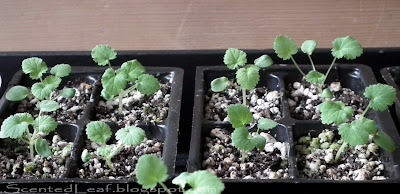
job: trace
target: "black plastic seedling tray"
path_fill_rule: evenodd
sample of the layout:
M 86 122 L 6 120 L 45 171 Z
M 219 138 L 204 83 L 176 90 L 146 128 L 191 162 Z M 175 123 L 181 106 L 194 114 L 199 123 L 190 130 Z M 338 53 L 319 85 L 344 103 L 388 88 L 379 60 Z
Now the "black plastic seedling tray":
M 294 119 L 290 114 L 286 89 L 288 85 L 297 81 L 301 81 L 301 75 L 294 66 L 282 65 L 275 65 L 271 67 L 260 71 L 260 81 L 256 87 L 266 86 L 268 91 L 276 90 L 283 93 L 280 106 L 282 118 L 276 121 L 281 124 L 271 135 L 276 136 L 279 141 L 288 142 L 290 146 L 289 155 L 289 173 L 290 179 L 286 180 L 250 179 L 222 179 L 226 182 L 240 183 L 255 182 L 261 183 L 278 182 L 309 183 L 333 183 L 339 181 L 327 180 L 315 180 L 300 178 L 297 167 L 296 156 L 294 149 L 294 143 L 297 139 L 310 133 L 314 138 L 324 129 L 328 127 L 320 124 L 320 121 Z M 188 164 L 188 171 L 194 171 L 202 169 L 201 165 L 203 161 L 202 155 L 206 136 L 210 133 L 211 129 L 217 128 L 225 128 L 230 132 L 234 131 L 228 122 L 209 121 L 204 119 L 205 96 L 210 87 L 211 80 L 225 75 L 229 80 L 235 77 L 235 72 L 224 67 L 216 67 L 208 66 L 197 68 L 195 91 L 195 97 L 193 113 L 193 124 L 189 157 Z M 327 79 L 327 85 L 334 81 L 341 81 L 342 87 L 352 89 L 357 95 L 362 95 L 367 86 L 377 83 L 371 68 L 364 65 L 350 64 L 344 65 L 336 65 Z M 380 182 L 400 182 L 400 149 L 393 153 L 389 153 L 381 150 L 381 159 L 385 167 L 385 175 L 389 178 Z M 383 131 L 393 138 L 398 148 L 400 148 L 400 138 L 395 125 L 388 111 L 384 112 L 379 112 L 371 111 L 366 116 L 376 121 L 378 126 L 378 130 Z M 322 72 L 326 72 L 329 67 L 328 65 L 321 65 L 316 68 Z M 310 65 L 306 66 L 299 66 L 304 70 L 310 70 Z M 376 182 L 374 181 L 360 181 L 363 182 Z M 355 182 L 353 181 L 342 181 L 345 182 Z
M 395 66 L 391 67 L 387 67 L 380 70 L 382 71 L 380 71 L 384 80 L 385 80 L 387 84 L 395 88 L 397 93 L 397 98 L 395 104 L 395 110 L 397 117 L 397 121 L 400 121 L 400 79 L 400 66 Z
M 195 50 L 193 51 L 122 51 L 118 52 L 118 58 L 113 60 L 113 64 L 121 64 L 127 60 L 136 59 L 147 67 L 153 66 L 174 67 L 178 67 L 184 70 L 183 86 L 180 116 L 179 131 L 178 152 L 176 160 L 176 171 L 175 175 L 187 170 L 186 165 L 189 153 L 191 130 L 192 126 L 196 68 L 200 66 L 223 66 L 223 56 L 226 50 Z M 366 190 L 366 193 L 376 190 L 388 189 L 393 188 L 398 190 L 400 183 L 382 185 L 379 181 L 374 182 L 362 183 L 354 181 L 349 184 L 337 182 L 334 184 L 326 182 L 304 181 L 298 182 L 292 179 L 286 179 L 284 180 L 272 180 L 268 183 L 255 182 L 239 183 L 234 180 L 226 180 L 225 183 L 226 188 L 224 193 L 235 193 L 244 192 L 249 193 L 280 192 L 313 193 L 320 193 L 328 189 L 328 191 L 342 192 L 349 189 L 345 187 L 352 187 L 361 192 Z M 123 181 L 66 179 L 64 180 L 40 180 L 36 181 L 20 180 L 12 182 L 0 181 L 0 192 L 44 192 L 63 193 L 70 192 L 75 193 L 79 192 L 83 193 L 88 192 L 121 192 L 130 190 L 133 193 L 140 193 L 140 186 L 132 182 L 128 183 Z M 65 63 L 69 64 L 75 68 L 81 66 L 98 67 L 91 58 L 90 51 L 76 52 L 6 52 L 0 53 L 0 74 L 3 83 L 0 89 L 0 97 L 4 94 L 10 81 L 15 73 L 21 69 L 21 63 L 23 59 L 34 56 L 41 57 L 48 64 L 56 64 Z M 372 68 L 373 72 L 380 83 L 385 83 L 380 74 L 381 68 L 385 67 L 398 65 L 398 55 L 400 48 L 366 48 L 362 56 L 353 61 L 341 60 L 337 60 L 338 63 L 355 63 L 364 64 Z M 289 62 L 278 58 L 273 50 L 246 50 L 248 61 L 252 61 L 263 54 L 268 54 L 276 64 Z M 332 60 L 331 49 L 318 49 L 313 54 L 313 59 L 316 63 L 323 64 L 330 64 Z M 309 60 L 306 55 L 296 54 L 296 61 L 301 64 L 308 64 Z M 172 187 L 170 179 L 166 185 Z M 141 192 L 146 194 L 146 189 Z M 39 190 L 47 187 L 47 190 Z M 398 122 L 396 126 L 400 126 Z
M 72 123 L 65 123 L 59 124 L 57 131 L 61 137 L 74 143 L 71 155 L 66 165 L 66 170 L 65 179 L 55 180 L 40 180 L 40 182 L 60 182 L 77 181 L 95 182 L 98 180 L 88 180 L 77 178 L 77 169 L 82 163 L 80 156 L 84 148 L 86 138 L 85 128 L 88 123 L 95 120 L 95 107 L 101 99 L 100 95 L 101 87 L 100 80 L 105 68 L 97 67 L 73 67 L 70 75 L 62 80 L 60 88 L 68 81 L 75 81 L 73 80 L 85 81 L 93 86 L 91 96 L 89 101 L 86 105 L 82 114 L 79 119 Z M 183 69 L 172 67 L 148 67 L 146 71 L 159 79 L 161 83 L 170 83 L 171 87 L 168 117 L 160 123 L 139 123 L 138 126 L 145 130 L 148 139 L 156 138 L 164 142 L 162 157 L 168 168 L 169 175 L 172 177 L 175 173 L 175 167 L 177 151 L 178 135 L 181 101 L 183 73 Z M 5 95 L 0 99 L 0 122 L 15 112 L 16 104 L 5 99 Z M 18 71 L 8 84 L 8 89 L 16 85 L 32 86 L 33 82 L 28 75 L 22 73 L 22 71 Z M 39 180 L 4 180 L 0 182 L 18 183 L 29 182 L 34 182 Z M 115 133 L 119 128 L 115 123 L 109 123 Z M 133 182 L 133 180 L 121 180 L 118 182 Z

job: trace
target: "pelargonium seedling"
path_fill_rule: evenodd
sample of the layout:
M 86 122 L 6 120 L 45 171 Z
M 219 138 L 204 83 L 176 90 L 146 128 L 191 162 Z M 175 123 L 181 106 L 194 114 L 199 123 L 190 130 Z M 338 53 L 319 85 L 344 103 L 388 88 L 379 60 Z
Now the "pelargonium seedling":
M 259 81 L 260 77 L 259 72 L 260 68 L 266 68 L 272 66 L 273 62 L 271 58 L 267 55 L 263 55 L 256 59 L 255 58 L 254 64 L 247 64 L 247 55 L 244 51 L 234 48 L 230 48 L 225 52 L 224 59 L 224 64 L 229 68 L 227 69 L 236 70 L 236 76 L 237 82 L 242 90 L 243 104 L 246 105 L 246 90 L 251 90 L 255 88 Z M 228 87 L 229 83 L 229 79 L 226 77 L 215 78 L 211 83 L 211 90 L 214 92 L 219 92 L 223 91 Z
M 384 111 L 388 110 L 388 106 L 392 105 L 396 99 L 396 92 L 394 88 L 388 85 L 380 84 L 376 84 L 367 87 L 363 95 L 370 100 L 368 105 L 359 118 L 347 123 L 347 121 L 353 117 L 354 111 L 351 106 L 346 106 L 341 102 L 326 101 L 318 106 L 321 112 L 321 119 L 323 124 L 334 124 L 338 125 L 339 134 L 344 142 L 338 151 L 335 158 L 337 161 L 348 145 L 353 146 L 367 144 L 371 135 L 374 142 L 388 152 L 392 152 L 396 150 L 396 146 L 390 136 L 381 131 L 377 131 L 377 125 L 375 121 L 364 117 L 371 108 L 376 111 Z
M 75 96 L 75 89 L 71 88 L 65 88 L 60 92 L 58 96 L 54 96 L 55 91 L 59 86 L 61 82 L 61 78 L 69 75 L 71 71 L 71 67 L 67 64 L 60 64 L 51 68 L 50 73 L 51 74 L 43 79 L 44 74 L 49 70 L 45 62 L 41 59 L 37 57 L 31 57 L 22 61 L 22 69 L 25 74 L 29 74 L 30 78 L 34 80 L 40 80 L 40 82 L 34 83 L 30 89 L 24 86 L 17 85 L 11 88 L 6 94 L 6 99 L 15 102 L 21 101 L 32 95 L 39 100 L 36 106 L 40 112 L 37 118 L 35 118 L 29 113 L 18 113 L 10 116 L 1 124 L 0 138 L 10 138 L 19 140 L 28 144 L 30 152 L 30 157 L 33 162 L 35 151 L 43 157 L 49 157 L 52 153 L 47 141 L 42 137 L 56 130 L 57 124 L 53 118 L 47 115 L 42 115 L 43 112 L 50 112 L 55 111 L 60 108 L 58 103 L 54 100 L 60 96 L 67 98 L 71 98 Z M 29 131 L 33 127 L 33 132 Z
M 107 145 L 107 143 L 112 136 L 112 132 L 110 126 L 105 123 L 101 121 L 91 121 L 86 127 L 86 133 L 89 140 L 100 145 L 96 151 L 98 155 L 105 160 L 107 164 L 110 169 L 115 170 L 112 164 L 112 159 L 122 151 L 125 146 L 136 146 L 143 142 L 146 136 L 144 130 L 138 127 L 131 126 L 120 129 L 115 133 L 115 139 L 117 140 L 117 144 Z M 83 162 L 87 162 L 90 160 L 90 156 L 87 150 L 84 150 L 82 153 L 81 158 Z
M 165 192 L 171 194 L 170 190 L 164 183 L 168 178 L 168 171 L 167 167 L 163 161 L 159 157 L 152 155 L 142 155 L 139 159 L 135 169 L 137 181 L 143 188 L 148 189 L 155 189 L 158 184 L 162 186 Z M 191 173 L 185 172 L 180 174 L 180 175 L 172 180 L 172 184 L 178 185 L 185 194 L 198 194 L 206 192 L 210 194 L 218 194 L 222 192 L 225 188 L 225 187 L 221 180 L 215 175 L 210 172 L 205 170 L 197 171 Z M 188 189 L 184 189 L 188 186 L 187 185 L 191 188 Z
M 116 59 L 117 55 L 116 51 L 109 46 L 105 45 L 98 45 L 92 50 L 91 55 L 94 61 L 100 66 L 104 66 L 108 65 L 109 68 L 106 69 L 102 77 L 101 81 L 103 89 L 100 95 L 105 99 L 111 101 L 117 98 L 119 102 L 119 108 L 118 110 L 119 114 L 122 114 L 123 104 L 122 99 L 127 95 L 136 90 L 145 95 L 153 94 L 159 90 L 161 86 L 159 80 L 152 75 L 146 74 L 146 70 L 138 60 L 132 60 L 124 62 L 121 67 L 115 70 L 111 67 L 111 61 Z
M 332 51 L 331 53 L 334 58 L 326 73 L 324 74 L 316 70 L 314 63 L 311 56 L 316 48 L 317 44 L 316 40 L 306 40 L 301 46 L 301 51 L 307 55 L 311 63 L 313 69 L 306 74 L 302 71 L 293 57 L 298 51 L 298 48 L 294 40 L 287 36 L 279 35 L 281 36 L 277 36 L 274 42 L 274 49 L 278 56 L 280 58 L 284 60 L 291 60 L 302 75 L 309 83 L 317 85 L 321 88 L 324 83 L 337 59 L 346 58 L 347 60 L 351 60 L 355 59 L 360 56 L 363 52 L 361 45 L 357 40 L 350 36 L 336 38 L 332 43 L 333 45 Z
M 257 126 L 258 128 L 256 134 L 250 134 L 248 129 L 245 127 L 253 122 L 253 117 L 249 109 L 245 105 L 239 104 L 237 105 L 233 105 L 229 106 L 228 111 L 228 117 L 230 122 L 235 129 L 232 135 L 232 143 L 237 149 L 241 151 L 241 158 L 243 162 L 246 159 L 247 153 L 255 148 L 260 149 L 264 149 L 267 142 L 265 138 L 258 133 L 270 130 L 276 127 L 279 124 L 270 119 L 264 118 L 259 119 Z

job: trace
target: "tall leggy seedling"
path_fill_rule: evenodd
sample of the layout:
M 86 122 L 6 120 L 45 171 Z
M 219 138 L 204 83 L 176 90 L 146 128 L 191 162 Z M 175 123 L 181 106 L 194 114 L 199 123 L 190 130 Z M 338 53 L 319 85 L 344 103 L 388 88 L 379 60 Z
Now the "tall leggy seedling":
M 42 59 L 35 57 L 31 57 L 22 61 L 22 69 L 25 74 L 29 74 L 30 78 L 34 80 L 40 80 L 40 82 L 34 83 L 30 89 L 20 85 L 12 87 L 6 94 L 6 99 L 15 102 L 21 101 L 32 95 L 39 100 L 36 106 L 39 110 L 39 114 L 37 118 L 34 118 L 30 113 L 19 113 L 9 116 L 2 124 L 0 134 L 0 138 L 8 138 L 17 139 L 27 143 L 29 146 L 31 160 L 34 160 L 35 151 L 43 157 L 46 157 L 52 154 L 49 146 L 46 140 L 42 138 L 44 133 L 46 135 L 56 130 L 57 124 L 53 118 L 47 115 L 42 115 L 43 112 L 50 112 L 55 111 L 60 108 L 58 103 L 54 100 L 60 96 L 66 98 L 71 98 L 75 96 L 75 90 L 71 88 L 64 88 L 58 95 L 54 95 L 61 82 L 61 78 L 69 75 L 71 71 L 71 67 L 67 64 L 60 64 L 51 68 L 50 73 L 51 74 L 43 79 L 43 75 L 49 70 L 46 64 Z M 33 132 L 29 130 L 33 128 Z
M 160 89 L 160 83 L 157 78 L 149 74 L 145 74 L 146 70 L 139 61 L 135 60 L 131 60 L 123 63 L 119 69 L 115 70 L 111 67 L 111 61 L 117 57 L 117 54 L 114 49 L 106 45 L 98 45 L 92 50 L 91 54 L 94 61 L 100 66 L 110 66 L 105 71 L 102 77 L 101 81 L 103 88 L 101 94 L 104 99 L 109 100 L 113 100 L 117 98 L 119 102 L 119 108 L 118 110 L 119 114 L 122 114 L 123 104 L 122 100 L 125 96 L 130 94 L 132 91 L 137 90 L 141 93 L 146 95 L 153 94 Z
M 272 60 L 268 55 L 263 55 L 255 60 L 254 64 L 247 64 L 247 54 L 243 51 L 235 48 L 231 48 L 226 51 L 224 58 L 224 62 L 227 67 L 232 70 L 236 70 L 236 76 L 237 82 L 242 90 L 243 104 L 246 105 L 246 90 L 251 90 L 255 88 L 260 79 L 259 72 L 260 68 L 266 68 L 274 64 Z M 227 87 L 229 83 L 228 78 L 224 77 L 214 79 L 211 83 L 211 90 L 215 92 L 219 92 L 224 91 Z

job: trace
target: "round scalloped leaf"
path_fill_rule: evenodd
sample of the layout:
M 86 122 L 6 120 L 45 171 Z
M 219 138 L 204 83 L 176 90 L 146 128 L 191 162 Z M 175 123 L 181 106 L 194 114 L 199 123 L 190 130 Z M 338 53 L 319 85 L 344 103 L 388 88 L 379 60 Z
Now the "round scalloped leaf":
M 113 48 L 107 45 L 97 45 L 96 47 L 92 49 L 91 54 L 92 57 L 95 62 L 100 66 L 104 66 L 110 63 L 110 61 L 116 58 L 117 56 L 117 54 Z
M 22 62 L 22 69 L 25 74 L 29 74 L 32 79 L 34 80 L 39 79 L 43 76 L 43 74 L 47 72 L 48 68 L 46 64 L 41 58 L 35 57 L 29 57 L 31 58 L 24 59 Z
M 156 78 L 152 75 L 146 74 L 142 74 L 144 75 L 139 76 L 138 81 L 137 79 L 136 84 L 137 88 L 140 93 L 150 95 L 148 94 L 153 94 L 159 90 L 161 88 L 160 83 L 157 78 Z
M 116 138 L 117 140 L 122 142 L 125 145 L 129 145 L 136 146 L 138 145 L 145 139 L 146 135 L 143 129 L 142 129 L 138 127 L 129 126 L 131 127 L 126 127 L 121 129 L 116 132 Z
M 269 67 L 273 65 L 273 60 L 267 55 L 263 55 L 259 57 L 260 58 L 255 59 L 254 64 L 255 65 L 261 68 L 265 68 Z
M 116 96 L 117 95 L 126 88 L 128 82 L 127 81 L 127 76 L 128 78 L 127 72 L 121 69 L 117 71 L 113 71 L 115 70 L 111 68 L 108 68 L 104 73 L 101 80 L 102 85 L 108 94 Z
M 31 88 L 32 94 L 37 98 L 41 100 L 47 98 L 49 98 L 51 93 L 59 86 L 61 82 L 61 78 L 53 76 L 48 76 L 41 82 L 33 84 Z
M 306 40 L 306 42 L 305 40 L 301 46 L 301 48 L 302 52 L 308 55 L 312 55 L 315 49 L 316 49 L 317 43 L 315 40 Z
M 59 103 L 53 100 L 42 100 L 44 101 L 40 101 L 36 106 L 40 111 L 47 112 L 51 112 L 56 110 L 60 108 Z
M 37 153 L 38 153 L 43 157 L 47 157 L 53 154 L 52 153 L 52 152 L 49 146 L 47 141 L 44 139 L 43 139 L 40 138 L 35 141 L 35 149 Z
M 255 88 L 258 83 L 260 78 L 259 73 L 259 67 L 252 65 L 252 66 L 245 68 L 240 68 L 236 73 L 236 75 L 237 81 L 242 89 L 251 90 Z
M 278 125 L 278 123 L 270 119 L 266 118 L 262 118 L 258 120 L 258 124 L 257 127 L 262 131 L 270 130 L 274 128 Z
M 326 79 L 325 75 L 317 71 L 311 70 L 313 71 L 311 71 L 306 75 L 306 79 L 309 83 L 316 84 L 322 84 L 325 80 Z
M 289 59 L 293 56 L 292 55 L 296 54 L 298 51 L 296 43 L 289 37 L 287 36 L 279 35 L 281 36 L 277 36 L 274 42 L 274 48 L 275 52 L 278 56 L 280 58 L 284 60 L 288 60 Z
M 332 51 L 332 55 L 337 58 L 343 58 L 343 57 L 349 60 L 355 59 L 356 58 L 360 56 L 363 52 L 363 50 L 360 44 L 357 40 L 350 36 L 345 36 L 347 37 L 343 37 L 337 38 L 332 42 L 333 46 Z
M 114 147 L 113 145 L 105 145 L 97 148 L 97 153 L 101 156 L 105 158 L 109 157 Z
M 105 122 L 99 121 L 92 121 L 87 125 L 86 130 L 87 137 L 93 142 L 100 144 L 104 144 L 111 138 L 112 134 L 111 128 Z
M 244 126 L 253 122 L 253 116 L 249 109 L 244 105 L 240 104 L 236 104 L 238 105 L 232 105 L 228 107 L 228 116 L 229 120 L 233 127 L 234 128 L 244 127 Z
M 14 101 L 15 102 L 24 100 L 29 94 L 29 89 L 23 86 L 19 86 L 13 86 L 6 94 L 6 99 L 10 101 Z
M 28 113 L 17 113 L 15 114 L 10 116 L 6 119 L 3 122 L 1 126 L 0 137 L 1 138 L 12 138 L 14 139 L 22 137 L 24 133 L 28 131 L 28 129 L 29 125 L 33 123 L 34 121 L 33 117 Z
M 358 120 L 356 120 L 350 123 L 351 124 L 345 123 L 340 125 L 339 128 L 339 133 L 344 141 L 348 143 L 353 146 L 360 145 L 364 145 L 368 142 L 370 133 L 371 134 L 375 134 L 377 130 L 376 127 L 376 123 L 372 120 L 364 118 Z
M 155 188 L 158 183 L 161 183 L 167 180 L 168 176 L 168 172 L 167 167 L 161 159 L 156 156 L 152 155 L 144 155 L 140 157 L 136 166 L 136 177 L 138 181 L 139 184 L 143 186 L 143 188 L 147 189 L 151 189 Z
M 243 127 L 239 127 L 241 128 L 236 128 L 232 134 L 232 142 L 234 146 L 240 150 L 244 151 L 248 151 L 252 150 L 256 146 L 255 143 L 249 133 L 247 129 Z
M 266 140 L 263 136 L 259 135 L 257 135 L 252 138 L 253 143 L 257 149 L 262 150 L 264 150 L 264 148 L 266 144 Z
M 187 183 L 192 187 L 185 192 L 187 194 L 204 194 L 205 192 L 208 194 L 220 194 L 225 188 L 225 187 L 221 180 L 217 176 L 206 170 L 200 170 L 202 171 L 198 171 L 191 173 L 187 179 Z
M 57 122 L 51 117 L 47 115 L 43 115 L 45 116 L 40 116 L 35 119 L 34 123 L 34 127 L 38 132 L 42 132 L 48 134 L 56 130 L 57 126 Z
M 389 152 L 394 152 L 397 148 L 396 144 L 395 143 L 391 138 L 390 136 L 383 132 L 377 132 L 374 136 L 373 140 L 377 145 L 381 147 L 385 150 Z
M 396 98 L 396 90 L 391 86 L 383 84 L 374 84 L 376 85 L 371 85 L 366 88 L 364 94 L 364 96 L 370 99 L 370 106 L 376 111 L 384 111 L 388 110 L 388 106 L 392 105 L 395 102 Z
M 70 65 L 68 64 L 59 64 L 51 68 L 50 73 L 54 75 L 55 76 L 60 77 L 64 77 L 68 76 L 71 72 L 72 70 Z
M 230 48 L 226 50 L 224 57 L 224 63 L 229 69 L 233 69 L 232 70 L 245 65 L 247 62 L 247 55 L 244 51 L 234 48 Z
M 334 123 L 338 125 L 339 125 L 345 122 L 353 116 L 354 112 L 354 110 L 349 106 L 345 106 L 342 102 L 338 102 L 326 101 L 317 106 L 321 112 L 321 120 L 323 124 L 330 124 Z
M 128 80 L 131 82 L 135 82 L 138 78 L 140 76 L 146 72 L 145 68 L 144 68 L 140 62 L 135 59 L 136 60 L 131 60 L 123 63 L 121 67 L 121 69 L 125 70 L 127 72 L 128 76 Z
M 224 77 L 222 77 L 214 79 L 211 83 L 211 90 L 214 92 L 219 92 L 223 91 L 228 87 L 229 83 L 229 82 L 228 78 Z
M 65 98 L 71 99 L 71 98 L 75 97 L 76 91 L 74 88 L 65 88 L 60 92 L 60 96 L 64 97 Z

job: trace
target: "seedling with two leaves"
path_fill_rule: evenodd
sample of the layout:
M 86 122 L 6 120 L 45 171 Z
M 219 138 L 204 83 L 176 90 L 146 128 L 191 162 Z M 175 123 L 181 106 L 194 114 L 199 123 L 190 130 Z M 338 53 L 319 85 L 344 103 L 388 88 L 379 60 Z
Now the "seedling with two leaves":
M 305 77 L 307 82 L 317 85 L 321 89 L 337 59 L 346 58 L 347 60 L 351 60 L 355 59 L 360 56 L 364 52 L 360 44 L 357 40 L 350 36 L 336 38 L 332 43 L 333 45 L 332 51 L 331 53 L 334 58 L 326 73 L 324 74 L 316 70 L 314 63 L 311 56 L 316 48 L 317 44 L 316 40 L 306 40 L 301 46 L 301 51 L 307 55 L 311 63 L 313 69 L 306 74 L 302 71 L 293 57 L 298 51 L 298 48 L 294 40 L 287 36 L 281 35 L 275 38 L 274 45 L 274 49 L 280 59 L 287 60 L 291 59 L 292 61 L 303 77 Z
M 380 84 L 376 84 L 370 86 L 365 89 L 364 96 L 370 100 L 367 107 L 357 120 L 356 119 L 349 123 L 345 123 L 354 116 L 354 112 L 353 108 L 349 106 L 345 106 L 342 102 L 326 101 L 318 106 L 321 112 L 321 119 L 323 124 L 334 124 L 338 125 L 339 134 L 344 142 L 336 154 L 335 160 L 337 161 L 348 145 L 353 146 L 367 144 L 371 135 L 372 135 L 374 143 L 381 147 L 388 152 L 392 152 L 397 149 L 395 144 L 389 135 L 381 131 L 377 131 L 377 125 L 375 121 L 364 117 L 370 108 L 376 111 L 384 111 L 388 110 L 388 106 L 392 105 L 396 99 L 396 92 L 394 88 L 388 85 Z
M 209 171 L 205 170 L 197 171 L 191 173 L 185 172 L 180 174 L 180 175 L 172 180 L 172 184 L 178 185 L 185 194 L 201 194 L 199 193 L 217 194 L 221 193 L 225 188 L 225 187 L 221 180 Z M 155 189 L 158 184 L 162 186 L 167 193 L 171 194 L 170 190 L 164 183 L 168 178 L 168 171 L 167 167 L 163 161 L 159 157 L 152 155 L 145 155 L 140 157 L 136 166 L 136 177 L 138 182 L 143 188 L 148 189 Z M 191 188 L 185 189 L 188 185 Z
M 125 146 L 135 146 L 139 145 L 144 140 L 146 136 L 144 130 L 138 127 L 131 126 L 120 129 L 116 132 L 115 137 L 118 143 L 111 145 L 106 144 L 112 136 L 112 132 L 110 126 L 105 123 L 101 121 L 93 121 L 88 124 L 86 128 L 86 133 L 89 140 L 100 145 L 97 151 L 98 156 L 105 160 L 107 164 L 110 169 L 115 170 L 112 164 L 112 158 L 119 154 Z M 91 157 L 87 149 L 82 152 L 81 158 L 83 162 L 88 162 Z
M 234 48 L 229 48 L 225 53 L 224 58 L 224 62 L 227 67 L 232 70 L 236 70 L 236 76 L 237 82 L 242 90 L 243 104 L 246 105 L 246 90 L 251 90 L 255 88 L 259 81 L 260 77 L 259 72 L 260 68 L 265 68 L 270 67 L 273 63 L 272 59 L 268 55 L 264 55 L 254 60 L 254 65 L 250 64 L 246 64 L 247 62 L 247 55 L 244 51 Z M 229 83 L 229 79 L 226 77 L 215 78 L 211 83 L 211 90 L 214 92 L 219 92 L 223 91 L 228 87 Z
M 50 112 L 55 111 L 60 108 L 58 103 L 54 100 L 60 96 L 66 98 L 73 98 L 75 95 L 75 89 L 71 88 L 65 88 L 56 96 L 54 95 L 62 80 L 61 78 L 68 76 L 71 71 L 71 67 L 67 64 L 60 64 L 51 68 L 50 72 L 51 74 L 43 79 L 43 75 L 49 70 L 46 64 L 42 59 L 35 57 L 24 59 L 21 66 L 24 73 L 29 75 L 33 80 L 39 80 L 41 81 L 33 84 L 30 90 L 24 86 L 13 86 L 6 94 L 6 99 L 15 102 L 21 101 L 32 95 L 40 101 L 35 105 L 39 110 L 39 114 L 37 118 L 33 118 L 32 114 L 26 113 L 19 113 L 9 116 L 2 124 L 0 134 L 0 138 L 8 138 L 17 139 L 28 144 L 30 151 L 30 157 L 33 162 L 35 151 L 43 157 L 49 157 L 52 153 L 47 141 L 42 137 L 56 130 L 57 124 L 53 118 L 47 115 L 42 115 L 43 112 Z M 34 132 L 30 132 L 32 128 Z
M 139 61 L 135 60 L 131 60 L 123 63 L 119 69 L 115 70 L 111 67 L 111 61 L 117 57 L 117 53 L 114 49 L 109 46 L 105 45 L 98 45 L 92 50 L 91 55 L 94 61 L 100 66 L 110 66 L 105 71 L 102 77 L 101 81 L 103 89 L 101 93 L 102 97 L 107 100 L 119 100 L 119 108 L 118 110 L 119 114 L 122 114 L 123 104 L 122 99 L 127 95 L 128 95 L 135 90 L 137 90 L 141 93 L 147 95 L 153 94 L 160 89 L 160 84 L 159 80 L 152 75 L 146 74 L 146 70 Z
M 264 118 L 259 119 L 257 125 L 258 129 L 256 134 L 251 135 L 245 125 L 251 124 L 253 121 L 253 117 L 249 109 L 245 105 L 239 104 L 237 105 L 231 105 L 228 109 L 228 117 L 230 122 L 235 129 L 232 135 L 232 143 L 237 149 L 241 151 L 241 157 L 242 161 L 245 161 L 248 152 L 256 148 L 262 151 L 267 143 L 265 138 L 258 133 L 270 130 L 276 127 L 279 124 L 270 119 Z

